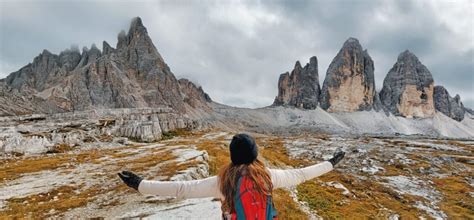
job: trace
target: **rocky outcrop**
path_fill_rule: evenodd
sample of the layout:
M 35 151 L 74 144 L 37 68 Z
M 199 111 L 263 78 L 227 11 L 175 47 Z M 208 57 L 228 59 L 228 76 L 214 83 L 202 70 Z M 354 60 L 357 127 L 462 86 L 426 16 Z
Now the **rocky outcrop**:
M 172 108 L 134 108 L 132 109 L 106 109 L 50 114 L 39 114 L 28 116 L 18 116 L 0 117 L 0 153 L 18 153 L 22 154 L 29 153 L 33 154 L 46 152 L 58 145 L 78 146 L 87 148 L 121 144 L 125 144 L 130 141 L 145 142 L 152 142 L 160 140 L 164 132 L 180 129 L 198 129 L 207 128 L 210 126 L 207 122 L 200 120 L 192 119 L 182 114 L 176 113 Z
M 299 61 L 297 61 L 291 74 L 287 72 L 280 75 L 278 83 L 278 95 L 275 99 L 273 105 L 276 106 L 292 106 L 300 108 L 309 109 L 315 109 L 318 105 L 318 99 L 320 92 L 319 80 L 318 71 L 318 63 L 317 58 L 314 56 L 310 58 L 310 62 L 305 65 L 305 67 L 302 67 Z
M 470 108 L 464 107 L 464 111 L 474 116 L 474 110 Z
M 178 80 L 180 88 L 180 91 L 183 93 L 184 101 L 188 104 L 194 108 L 205 109 L 209 109 L 208 103 L 212 102 L 211 98 L 210 97 L 207 93 L 205 93 L 201 86 L 198 87 L 197 85 L 187 79 L 182 78 Z
M 434 102 L 433 98 L 434 82 L 430 72 L 418 59 L 414 54 L 407 50 L 399 54 L 397 61 L 384 79 L 383 88 L 380 93 L 380 97 L 383 105 L 390 112 L 396 115 L 400 115 L 408 118 L 415 117 L 424 118 L 433 116 L 435 112 Z
M 365 110 L 370 110 L 374 108 L 378 109 L 374 77 L 374 65 L 372 60 L 367 51 L 363 49 L 358 40 L 354 38 L 349 38 L 338 53 L 329 66 L 321 91 L 320 102 L 321 107 L 329 112 L 351 112 Z
M 6 116 L 21 115 L 37 113 L 47 113 L 62 112 L 62 110 L 47 100 L 44 100 L 28 93 L 28 91 L 23 92 L 5 85 L 4 83 L 0 83 L 0 116 Z
M 94 44 L 89 49 L 84 47 L 81 54 L 77 48 L 72 48 L 62 52 L 58 56 L 45 50 L 30 64 L 11 74 L 6 78 L 5 83 L 8 87 L 28 94 L 49 103 L 50 108 L 45 112 L 57 112 L 80 111 L 91 109 L 130 108 L 145 108 L 149 107 L 156 108 L 170 107 L 180 113 L 185 113 L 187 110 L 185 96 L 189 91 L 181 91 L 179 82 L 166 64 L 154 45 L 140 18 L 134 18 L 131 23 L 128 33 L 120 32 L 116 50 L 104 41 L 102 47 L 102 53 Z M 190 106 L 201 106 L 207 103 L 201 99 L 195 99 Z M 35 113 L 43 113 L 46 111 L 36 111 L 32 108 Z M 15 114 L 18 112 L 8 112 L 8 114 Z M 7 111 L 12 108 L 3 108 Z M 32 107 L 36 103 L 30 103 Z
M 434 99 L 435 109 L 449 117 L 453 118 L 454 120 L 461 121 L 464 119 L 465 112 L 465 108 L 460 100 L 460 96 L 457 94 L 454 98 L 450 96 L 447 90 L 442 86 L 435 86 L 434 89 Z

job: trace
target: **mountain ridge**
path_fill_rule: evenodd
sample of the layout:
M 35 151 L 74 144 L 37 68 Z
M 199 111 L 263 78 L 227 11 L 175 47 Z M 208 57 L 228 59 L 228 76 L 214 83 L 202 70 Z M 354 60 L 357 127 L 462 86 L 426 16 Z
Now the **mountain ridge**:
M 105 41 L 102 42 L 102 52 L 94 43 L 90 48 L 84 47 L 81 52 L 78 48 L 71 48 L 54 54 L 45 49 L 31 62 L 0 81 L 0 115 L 20 115 L 38 113 L 51 114 L 65 112 L 87 111 L 96 109 L 159 108 L 167 108 L 181 115 L 188 115 L 197 120 L 227 128 L 237 125 L 259 127 L 266 131 L 283 126 L 304 128 L 314 126 L 326 132 L 348 132 L 352 129 L 364 132 L 377 132 L 370 129 L 358 129 L 356 124 L 364 122 L 354 118 L 355 123 L 347 121 L 351 117 L 359 117 L 359 111 L 377 115 L 387 132 L 392 133 L 404 132 L 402 126 L 413 126 L 411 122 L 390 117 L 415 118 L 446 121 L 437 114 L 441 113 L 459 122 L 452 125 L 469 136 L 462 122 L 469 127 L 472 120 L 472 110 L 464 107 L 458 96 L 454 98 L 438 88 L 435 97 L 434 81 L 429 71 L 414 54 L 407 50 L 402 52 L 385 78 L 382 90 L 377 92 L 374 81 L 374 62 L 356 38 L 347 39 L 329 66 L 323 85 L 319 84 L 318 61 L 316 56 L 312 56 L 304 67 L 297 60 L 292 71 L 281 74 L 278 83 L 279 92 L 271 106 L 258 109 L 234 108 L 214 102 L 203 88 L 186 79 L 177 79 L 153 43 L 141 19 L 137 17 L 132 19 L 128 32 L 120 31 L 115 49 Z M 290 112 L 285 116 L 273 111 L 283 111 L 279 106 L 307 110 L 315 110 L 314 114 L 302 116 L 300 112 Z M 312 118 L 328 117 L 335 118 L 325 124 L 305 119 L 301 125 L 295 123 L 294 117 L 306 117 Z M 280 125 L 267 126 L 264 112 L 278 116 L 283 120 Z M 453 134 L 440 128 L 434 128 L 428 131 L 431 135 L 441 129 L 441 134 Z M 342 127 L 335 130 L 325 126 Z M 393 125 L 393 120 L 401 121 Z M 265 124 L 252 124 L 258 122 Z
M 104 40 L 102 52 L 93 44 L 90 49 L 84 47 L 81 54 L 78 49 L 66 49 L 57 55 L 45 50 L 32 60 L 34 61 L 26 65 L 19 70 L 8 75 L 3 86 L 19 91 L 26 96 L 31 95 L 44 99 L 52 108 L 47 110 L 38 109 L 40 113 L 47 113 L 77 111 L 98 108 L 125 108 L 158 107 L 170 107 L 181 113 L 186 113 L 191 106 L 184 101 L 184 95 L 176 78 L 154 45 L 141 19 L 137 17 L 132 20 L 128 33 L 121 31 L 118 35 L 118 40 L 116 48 L 112 47 Z M 188 82 L 187 86 L 194 88 Z M 205 99 L 197 99 L 203 101 L 205 106 Z M 13 114 L 4 111 L 3 114 Z

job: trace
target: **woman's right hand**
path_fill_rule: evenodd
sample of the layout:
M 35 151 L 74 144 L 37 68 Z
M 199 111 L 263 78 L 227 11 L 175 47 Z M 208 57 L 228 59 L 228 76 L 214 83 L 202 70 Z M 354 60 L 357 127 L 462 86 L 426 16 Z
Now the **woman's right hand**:
M 126 185 L 136 190 L 138 190 L 138 188 L 143 178 L 140 177 L 132 172 L 128 171 L 123 171 L 119 173 L 118 174 L 118 175 Z
M 333 167 L 343 159 L 345 155 L 345 152 L 343 151 L 337 150 L 334 154 L 332 158 L 328 160 L 333 166 Z

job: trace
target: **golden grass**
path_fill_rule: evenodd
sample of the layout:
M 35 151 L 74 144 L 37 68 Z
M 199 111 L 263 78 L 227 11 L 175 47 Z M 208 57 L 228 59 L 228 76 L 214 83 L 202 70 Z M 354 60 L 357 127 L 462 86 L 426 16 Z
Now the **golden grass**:
M 58 144 L 52 147 L 52 149 L 51 149 L 46 153 L 64 153 L 74 150 L 74 147 L 72 147 L 68 145 L 63 143 L 64 144 Z
M 256 140 L 259 147 L 259 152 L 267 161 L 270 165 L 278 167 L 285 166 L 289 166 L 296 167 L 309 164 L 308 161 L 301 160 L 295 159 L 290 159 L 288 151 L 284 145 L 284 141 L 280 138 L 276 137 L 270 138 L 257 138 Z
M 56 169 L 62 167 L 66 167 L 68 162 L 72 162 L 72 157 L 68 155 L 62 155 L 58 156 L 47 156 L 35 157 L 17 161 L 13 160 L 4 161 L 4 162 L 0 168 L 0 183 L 12 180 L 17 178 L 24 174 L 42 171 L 45 170 L 49 170 Z
M 406 195 L 400 196 L 392 190 L 382 185 L 369 180 L 359 180 L 349 175 L 343 175 L 334 171 L 318 178 L 325 182 L 334 181 L 340 182 L 353 193 L 355 197 L 343 195 L 341 190 L 330 186 L 323 186 L 315 180 L 311 180 L 297 186 L 299 199 L 307 202 L 312 209 L 317 211 L 317 213 L 325 219 L 383 219 L 389 217 L 389 213 L 381 207 L 388 208 L 401 216 L 401 219 L 416 219 L 420 214 L 418 210 L 408 205 L 414 203 L 415 200 L 422 200 L 422 198 Z
M 70 209 L 85 206 L 90 201 L 100 192 L 100 188 L 94 187 L 89 188 L 79 193 L 75 193 L 78 187 L 72 186 L 62 186 L 49 192 L 37 194 L 21 198 L 13 198 L 6 200 L 8 201 L 6 209 L 0 213 L 0 219 L 35 218 L 43 218 L 52 216 L 58 213 L 62 213 Z
M 167 163 L 161 166 L 160 167 L 159 174 L 160 176 L 164 176 L 168 177 L 164 180 L 169 180 L 172 176 L 182 171 L 192 167 L 196 167 L 198 165 L 202 163 L 202 162 L 195 160 L 191 160 L 193 161 L 188 161 L 180 163 L 174 161 L 172 162 Z
M 205 139 L 207 140 L 200 140 L 198 144 L 196 146 L 198 150 L 203 150 L 207 152 L 209 156 L 209 162 L 208 160 L 209 167 L 209 171 L 210 175 L 217 175 L 220 169 L 226 165 L 230 163 L 230 158 L 227 146 L 225 143 L 223 143 L 221 139 L 217 140 L 209 140 Z
M 469 193 L 474 191 L 474 187 L 470 186 L 462 176 L 448 176 L 450 177 L 434 179 L 435 187 L 444 195 L 444 199 L 440 203 L 440 207 L 450 218 L 455 219 L 474 219 L 474 199 Z
M 288 191 L 281 189 L 277 189 L 273 191 L 273 201 L 277 210 L 278 215 L 279 219 L 288 219 L 303 220 L 308 219 L 308 217 L 298 206 L 290 196 Z
M 135 172 L 138 172 L 147 170 L 159 164 L 167 161 L 174 160 L 177 158 L 171 151 L 162 151 L 160 152 L 151 152 L 147 154 L 144 156 L 128 160 L 121 160 L 114 163 L 114 164 L 125 168 Z
M 74 166 L 78 164 L 89 163 L 100 163 L 99 159 L 105 156 L 109 155 L 113 155 L 113 152 L 119 152 L 120 150 L 129 147 L 124 147 L 120 148 L 100 150 L 94 149 L 92 150 L 82 151 L 79 153 L 71 153 L 73 152 L 36 156 L 32 157 L 11 159 L 7 160 L 3 160 L 0 169 L 0 184 L 5 181 L 10 181 L 18 178 L 23 175 L 42 171 L 47 170 L 53 170 L 70 166 Z

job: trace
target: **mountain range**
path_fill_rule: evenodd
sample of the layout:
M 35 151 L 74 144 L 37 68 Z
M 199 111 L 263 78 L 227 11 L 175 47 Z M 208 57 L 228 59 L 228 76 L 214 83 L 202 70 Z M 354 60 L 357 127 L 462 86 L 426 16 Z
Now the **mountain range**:
M 201 87 L 186 79 L 177 79 L 154 45 L 141 19 L 138 17 L 133 19 L 128 32 L 120 31 L 115 49 L 104 41 L 101 50 L 94 45 L 81 51 L 76 48 L 67 49 L 56 55 L 45 49 L 28 64 L 0 81 L 0 116 L 12 116 L 39 113 L 48 114 L 83 111 L 98 109 L 133 108 L 170 108 L 179 114 L 192 116 L 196 120 L 205 120 L 230 127 L 260 128 L 271 131 L 293 128 L 302 128 L 327 132 L 377 133 L 356 119 L 362 114 L 382 119 L 380 133 L 400 133 L 412 134 L 416 133 L 446 136 L 474 137 L 473 111 L 463 106 L 459 95 L 452 97 L 443 86 L 437 85 L 427 67 L 409 50 L 402 52 L 386 76 L 381 91 L 376 89 L 374 75 L 374 63 L 367 50 L 363 48 L 357 39 L 349 38 L 344 44 L 329 66 L 322 86 L 319 81 L 317 56 L 312 56 L 304 67 L 297 61 L 292 71 L 281 74 L 278 81 L 278 93 L 272 105 L 264 108 L 256 109 L 234 108 L 214 102 Z M 400 129 L 404 127 L 413 127 L 413 124 L 426 124 L 431 128 L 415 129 Z M 271 123 L 266 119 L 270 115 L 277 116 L 281 119 Z M 436 124 L 450 124 L 441 128 Z M 309 117 L 301 121 L 294 119 Z M 329 118 L 331 122 L 323 122 Z

